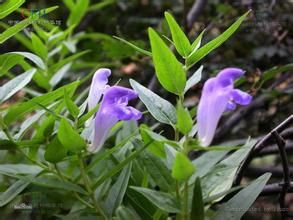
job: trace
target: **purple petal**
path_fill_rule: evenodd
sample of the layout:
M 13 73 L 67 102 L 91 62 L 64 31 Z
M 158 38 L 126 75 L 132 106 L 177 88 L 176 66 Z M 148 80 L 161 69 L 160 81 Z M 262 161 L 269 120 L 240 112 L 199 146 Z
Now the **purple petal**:
M 237 68 L 226 68 L 224 69 L 218 73 L 217 78 L 219 83 L 224 87 L 232 85 L 235 80 L 243 75 L 244 75 L 245 72 L 241 69 Z
M 135 120 L 139 120 L 141 118 L 142 114 L 141 112 L 132 107 L 121 105 L 119 105 L 115 107 L 114 106 L 113 111 L 112 109 L 114 115 L 120 120 L 124 120 L 126 121 L 134 119 Z
M 236 109 L 236 105 L 233 101 L 229 100 L 227 104 L 226 111 L 235 110 Z
M 108 78 L 111 74 L 111 70 L 110 69 L 102 68 L 98 70 L 97 70 L 93 77 L 92 82 L 90 88 L 88 99 L 88 109 L 90 110 L 94 108 L 98 103 L 101 97 L 105 90 L 108 86 L 107 84 L 108 82 Z
M 138 97 L 138 95 L 134 90 L 118 86 L 113 86 L 109 89 L 108 89 L 104 96 L 105 96 L 104 100 L 105 104 L 109 105 L 114 104 L 128 104 L 128 101 L 134 99 Z
M 238 89 L 233 89 L 230 93 L 230 95 L 234 102 L 241 105 L 247 105 L 251 102 L 252 98 L 253 97 L 249 94 Z
M 106 140 L 111 129 L 119 120 L 139 120 L 142 116 L 141 112 L 137 110 L 132 107 L 128 106 L 128 101 L 138 97 L 137 93 L 130 89 L 118 86 L 114 86 L 109 88 L 105 91 L 101 105 L 95 118 L 95 123 L 94 138 L 91 146 L 88 151 L 94 152 L 98 151 L 103 145 Z
M 198 107 L 197 116 L 198 132 L 198 136 L 203 147 L 204 146 L 208 146 L 211 142 L 215 133 L 217 125 L 221 116 L 226 109 L 229 99 L 227 95 L 227 91 L 222 89 L 221 87 L 218 87 L 217 82 L 214 77 L 206 82 L 204 87 L 202 96 Z
M 94 120 L 95 123 L 94 128 L 94 137 L 92 142 L 89 148 L 87 149 L 91 152 L 96 152 L 100 150 L 104 144 L 112 127 L 118 122 L 118 118 L 117 117 L 107 113 L 106 111 L 101 111 L 99 110 Z
M 223 113 L 228 110 L 233 110 L 236 108 L 236 104 L 245 105 L 249 104 L 252 98 L 249 94 L 237 89 L 234 89 L 234 81 L 245 73 L 243 70 L 236 68 L 226 68 L 220 72 L 217 76 L 207 80 L 204 86 L 201 98 L 199 104 L 197 114 L 198 137 L 203 147 L 204 146 L 207 146 L 211 143 L 217 127 L 219 121 Z

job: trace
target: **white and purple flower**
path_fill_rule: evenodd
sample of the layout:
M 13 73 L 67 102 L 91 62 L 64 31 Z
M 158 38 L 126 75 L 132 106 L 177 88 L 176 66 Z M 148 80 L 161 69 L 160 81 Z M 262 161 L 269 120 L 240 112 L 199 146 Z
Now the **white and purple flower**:
M 202 93 L 197 112 L 198 137 L 202 146 L 207 146 L 211 143 L 215 133 L 217 125 L 219 121 L 221 116 L 225 111 L 229 110 L 233 110 L 236 108 L 236 104 L 243 105 L 247 105 L 252 101 L 252 96 L 247 93 L 242 91 L 238 89 L 234 89 L 234 81 L 243 75 L 244 71 L 238 68 L 226 68 L 219 72 L 217 76 L 209 79 L 205 82 Z
M 111 70 L 104 68 L 97 70 L 94 76 L 92 82 L 90 89 L 88 100 L 88 106 L 89 110 L 95 107 L 99 102 L 102 96 L 102 100 L 99 109 L 94 118 L 94 134 L 92 142 L 88 150 L 91 152 L 96 152 L 100 150 L 106 140 L 111 129 L 117 122 L 121 120 L 125 121 L 132 120 L 139 120 L 143 114 L 141 112 L 130 106 L 127 105 L 129 101 L 138 97 L 137 93 L 131 89 L 126 88 L 118 86 L 108 86 L 108 78 L 111 74 Z

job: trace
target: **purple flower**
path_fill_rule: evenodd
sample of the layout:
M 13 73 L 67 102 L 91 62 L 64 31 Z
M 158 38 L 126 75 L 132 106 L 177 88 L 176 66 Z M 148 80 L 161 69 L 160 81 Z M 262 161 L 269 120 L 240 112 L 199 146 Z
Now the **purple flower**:
M 129 120 L 139 120 L 143 114 L 141 112 L 132 107 L 128 106 L 129 101 L 138 97 L 137 93 L 130 89 L 118 86 L 113 86 L 111 87 L 107 85 L 108 81 L 108 78 L 112 72 L 108 69 L 99 69 L 95 74 L 93 78 L 90 90 L 88 99 L 88 103 L 89 109 L 95 107 L 98 103 L 102 96 L 102 100 L 99 109 L 94 119 L 94 136 L 91 145 L 88 150 L 92 152 L 97 152 L 103 145 L 112 127 L 120 120 L 128 121 Z
M 238 89 L 234 89 L 234 85 L 233 84 L 235 80 L 243 75 L 244 71 L 240 69 L 236 68 L 227 68 L 219 72 L 217 76 L 209 79 L 204 85 L 202 95 L 199 104 L 197 114 L 198 136 L 202 146 L 208 146 L 211 142 L 215 133 L 217 125 L 221 116 L 225 111 L 232 110 L 236 109 L 236 104 L 243 105 L 247 105 L 252 101 L 252 96 L 247 93 L 242 91 Z

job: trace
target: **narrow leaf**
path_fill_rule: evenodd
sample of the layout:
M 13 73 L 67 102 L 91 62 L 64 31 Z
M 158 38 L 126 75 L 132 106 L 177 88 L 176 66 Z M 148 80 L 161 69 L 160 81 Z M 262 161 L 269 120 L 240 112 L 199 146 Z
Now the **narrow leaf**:
M 0 87 L 0 102 L 2 102 L 8 99 L 16 93 L 27 85 L 31 80 L 36 71 L 36 69 L 31 69 L 9 81 L 9 82 Z
M 7 29 L 2 33 L 0 35 L 0 44 L 4 43 L 5 41 L 19 32 L 28 26 L 33 22 L 37 20 L 38 20 L 38 16 L 32 16 L 28 18 Z M 51 12 L 58 8 L 58 6 L 53 6 L 55 7 L 52 7 L 45 9 L 45 12 L 46 14 Z
M 220 208 L 217 212 L 215 217 L 212 219 L 217 220 L 240 220 L 243 215 L 245 214 L 261 192 L 264 187 L 269 179 L 270 179 L 271 175 L 270 173 L 265 173 L 265 174 L 261 176 L 255 180 L 249 185 L 243 189 L 234 196 L 227 202 L 223 205 Z
M 11 201 L 23 191 L 29 184 L 28 182 L 21 180 L 19 180 L 14 183 L 4 192 L 0 193 L 0 207 L 2 207 L 9 203 Z
M 191 88 L 197 84 L 201 79 L 202 75 L 203 66 L 199 66 L 201 67 L 187 80 L 186 86 L 184 92 L 186 92 Z
M 189 41 L 187 37 L 178 24 L 171 14 L 169 12 L 165 12 L 165 17 L 169 26 L 172 35 L 172 39 L 174 43 L 175 47 L 178 52 L 182 57 L 186 57 L 190 54 L 191 50 L 191 46 Z
M 132 186 L 131 188 L 145 196 L 146 198 L 160 209 L 169 213 L 179 213 L 180 211 L 179 206 L 175 198 L 175 197 L 168 193 L 161 192 L 148 189 L 147 188 L 137 187 Z
M 12 0 L 14 1 L 9 0 L 4 2 L 2 1 L 1 0 L 0 9 L 0 19 L 2 19 L 20 7 L 25 1 L 26 0 Z
M 154 64 L 157 76 L 159 81 L 164 88 L 168 91 L 178 95 L 181 95 L 184 90 L 186 82 L 186 74 L 181 63 L 177 60 L 175 56 L 160 37 L 152 28 L 149 28 L 149 36 L 151 44 L 152 54 Z
M 166 100 L 165 100 L 159 96 L 137 82 L 131 79 L 130 83 L 132 87 L 139 95 L 140 100 L 143 102 L 148 110 L 155 119 L 161 122 L 166 124 L 175 125 L 177 120 L 176 113 L 176 109 L 171 103 Z
M 117 180 L 113 186 L 111 188 L 108 193 L 108 195 L 105 201 L 105 210 L 107 214 L 109 217 L 110 218 L 112 217 L 115 211 L 122 202 L 125 193 L 127 188 L 129 179 L 130 177 L 132 165 L 131 166 L 131 162 L 127 167 L 125 167 L 119 176 Z
M 190 55 L 187 59 L 187 67 L 189 68 L 192 66 L 208 54 L 212 51 L 218 47 L 223 43 L 236 31 L 247 16 L 250 12 L 250 10 L 243 15 L 234 23 L 224 32 L 216 38 L 208 43 L 206 44 L 195 52 Z
M 119 37 L 115 36 L 113 37 L 118 40 L 119 40 L 124 43 L 131 47 L 137 51 L 147 56 L 150 56 L 151 58 L 152 54 L 152 53 L 137 46 L 128 41 L 125 40 Z
M 200 179 L 198 178 L 197 178 L 194 185 L 193 196 L 192 202 L 191 219 L 204 220 L 205 220 L 204 206 L 202 194 Z

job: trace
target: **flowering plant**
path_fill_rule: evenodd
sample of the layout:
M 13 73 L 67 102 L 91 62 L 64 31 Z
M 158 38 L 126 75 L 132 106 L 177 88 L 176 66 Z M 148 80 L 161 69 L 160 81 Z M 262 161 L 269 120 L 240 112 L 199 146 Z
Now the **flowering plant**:
M 236 109 L 250 104 L 253 98 L 240 81 L 245 79 L 245 67 L 238 68 L 230 67 L 222 69 L 214 76 L 202 66 L 197 65 L 206 56 L 227 40 L 239 27 L 250 12 L 243 14 L 224 32 L 206 44 L 202 43 L 204 30 L 192 43 L 171 14 L 166 11 L 165 15 L 171 38 L 167 41 L 153 28 L 148 29 L 150 51 L 143 49 L 131 42 L 118 38 L 122 43 L 109 36 L 98 33 L 73 33 L 87 11 L 113 3 L 90 5 L 90 0 L 64 1 L 70 12 L 66 30 L 47 24 L 49 31 L 44 30 L 34 23 L 35 33 L 31 33 L 29 37 L 20 32 L 29 25 L 40 18 L 30 17 L 0 34 L 0 44 L 14 36 L 32 52 L 8 52 L 0 56 L 0 68 L 11 80 L 0 87 L 0 102 L 3 103 L 0 113 L 0 156 L 10 162 L 0 165 L 1 182 L 0 207 L 14 216 L 14 210 L 7 211 L 8 207 L 17 207 L 17 210 L 26 209 L 32 216 L 49 203 L 46 213 L 40 213 L 41 219 L 113 219 L 117 220 L 180 219 L 185 220 L 192 219 L 240 219 L 261 192 L 270 177 L 269 173 L 264 174 L 243 188 L 235 187 L 234 180 L 239 169 L 255 145 L 255 140 L 250 139 L 238 145 L 225 142 L 221 144 L 215 139 L 217 128 L 226 119 L 222 116 Z M 155 91 L 141 84 L 141 80 L 122 81 L 116 84 L 111 83 L 111 70 L 105 67 L 112 66 L 113 75 L 118 72 L 115 65 L 122 64 L 115 60 L 110 64 L 97 65 L 91 72 L 82 70 L 94 67 L 90 62 L 74 62 L 80 57 L 86 55 L 89 51 L 78 52 L 78 42 L 95 37 L 119 46 L 119 51 L 123 56 L 129 46 L 143 57 L 154 66 L 153 80 L 159 82 L 159 90 Z M 0 18 L 4 17 L 21 6 L 24 0 L 0 4 Z M 28 96 L 12 104 L 4 104 L 15 94 L 21 90 Z M 195 87 L 200 91 L 197 98 L 187 105 L 187 94 L 194 93 Z M 25 72 L 15 77 L 9 72 L 17 64 Z M 42 10 L 46 14 L 54 11 L 57 7 Z M 17 161 L 10 160 L 11 155 L 17 155 Z M 67 79 L 75 81 L 66 85 Z M 219 201 L 223 203 L 220 207 L 216 206 Z

